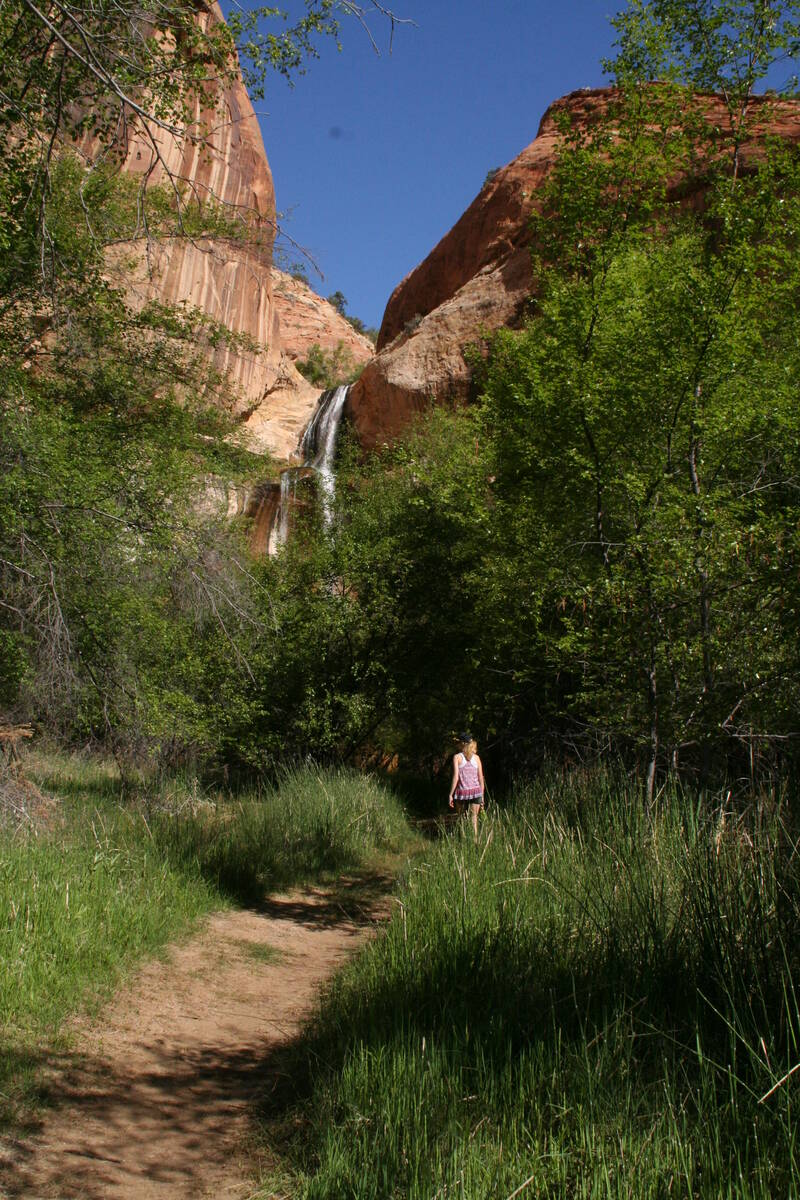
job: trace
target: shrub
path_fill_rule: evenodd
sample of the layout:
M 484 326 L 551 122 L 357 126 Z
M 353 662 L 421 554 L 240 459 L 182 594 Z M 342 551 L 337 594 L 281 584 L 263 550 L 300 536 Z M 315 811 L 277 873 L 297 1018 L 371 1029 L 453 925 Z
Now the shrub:
M 326 351 L 318 343 L 312 344 L 305 359 L 297 361 L 296 365 L 301 374 L 313 384 L 324 390 L 354 381 L 360 370 L 349 350 L 340 341 L 333 351 Z

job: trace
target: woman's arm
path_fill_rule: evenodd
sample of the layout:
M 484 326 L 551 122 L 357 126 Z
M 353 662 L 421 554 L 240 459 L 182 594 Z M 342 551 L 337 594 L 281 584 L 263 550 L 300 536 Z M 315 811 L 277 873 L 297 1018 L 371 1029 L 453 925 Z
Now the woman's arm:
M 451 783 L 449 798 L 449 807 L 454 808 L 454 794 L 458 781 L 458 753 L 453 756 L 453 773 Z
M 482 764 L 480 757 L 476 754 L 478 772 L 480 784 L 482 791 L 485 796 L 485 782 Z M 482 803 L 484 798 L 482 797 Z

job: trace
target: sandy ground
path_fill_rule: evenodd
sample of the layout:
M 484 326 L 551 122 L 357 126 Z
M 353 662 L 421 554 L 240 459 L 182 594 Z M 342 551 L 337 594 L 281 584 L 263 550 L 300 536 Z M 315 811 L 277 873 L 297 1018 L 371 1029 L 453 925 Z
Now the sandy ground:
M 373 930 L 385 914 L 388 881 L 378 881 L 365 894 L 363 881 L 352 880 L 334 890 L 316 888 L 272 898 L 259 910 L 215 913 L 190 941 L 170 949 L 164 960 L 147 963 L 89 1027 L 77 1029 L 72 1052 L 53 1064 L 49 1090 L 54 1104 L 38 1133 L 28 1141 L 0 1144 L 0 1195 L 45 1200 L 193 1200 L 242 1200 L 253 1193 L 256 1168 L 251 1131 L 252 1104 L 278 1081 L 280 1051 L 298 1033 L 325 981 Z

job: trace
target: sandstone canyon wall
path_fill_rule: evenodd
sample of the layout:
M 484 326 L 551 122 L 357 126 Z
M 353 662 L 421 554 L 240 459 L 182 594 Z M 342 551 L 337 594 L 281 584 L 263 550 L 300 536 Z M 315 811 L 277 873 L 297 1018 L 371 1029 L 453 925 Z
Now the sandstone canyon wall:
M 273 294 L 281 332 L 281 343 L 284 351 L 293 362 L 305 358 L 313 345 L 319 345 L 324 351 L 331 353 L 342 347 L 345 353 L 352 361 L 354 367 L 363 366 L 374 357 L 375 347 L 369 339 L 357 331 L 340 312 L 314 292 L 305 282 L 288 273 L 273 268 Z
M 543 183 L 552 167 L 560 140 L 557 119 L 567 112 L 574 126 L 587 127 L 603 115 L 615 93 L 612 88 L 578 90 L 558 100 L 544 113 L 536 139 L 487 183 L 457 223 L 422 262 L 397 286 L 387 305 L 378 341 L 378 353 L 349 392 L 348 414 L 365 448 L 389 442 L 413 416 L 431 403 L 468 398 L 470 375 L 463 349 L 481 341 L 486 332 L 522 324 L 533 285 L 531 266 L 529 217 Z M 800 102 L 773 102 L 764 97 L 752 97 L 752 108 L 764 110 L 764 121 L 754 129 L 754 139 L 743 148 L 743 166 L 758 152 L 759 139 L 768 132 L 794 144 L 800 143 Z M 724 129 L 728 119 L 722 102 L 713 96 L 702 99 L 708 120 Z
M 151 139 L 141 133 L 132 135 L 121 148 L 124 170 L 158 184 L 171 177 L 194 196 L 223 203 L 247 231 L 243 238 L 174 239 L 146 245 L 143 240 L 116 249 L 109 269 L 124 272 L 124 285 L 132 302 L 142 304 L 153 298 L 171 304 L 187 303 L 253 343 L 254 349 L 219 346 L 208 351 L 214 367 L 228 378 L 234 393 L 233 411 L 250 433 L 253 446 L 286 460 L 293 452 L 320 393 L 295 370 L 293 353 L 286 353 L 273 281 L 272 252 L 276 228 L 275 191 L 258 121 L 241 77 L 236 77 L 211 97 L 207 110 L 196 104 L 195 123 L 209 131 L 201 146 L 189 138 L 178 139 L 153 127 Z M 205 24 L 224 20 L 217 2 L 210 9 L 198 12 L 197 22 Z

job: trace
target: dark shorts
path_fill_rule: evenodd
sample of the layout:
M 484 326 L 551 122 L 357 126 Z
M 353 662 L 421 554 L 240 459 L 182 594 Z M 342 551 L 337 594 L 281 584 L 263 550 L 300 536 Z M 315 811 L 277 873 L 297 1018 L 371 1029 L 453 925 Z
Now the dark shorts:
M 475 797 L 459 797 L 457 793 L 454 796 L 454 806 L 456 811 L 461 813 L 466 812 L 470 805 L 483 805 L 483 795 Z

